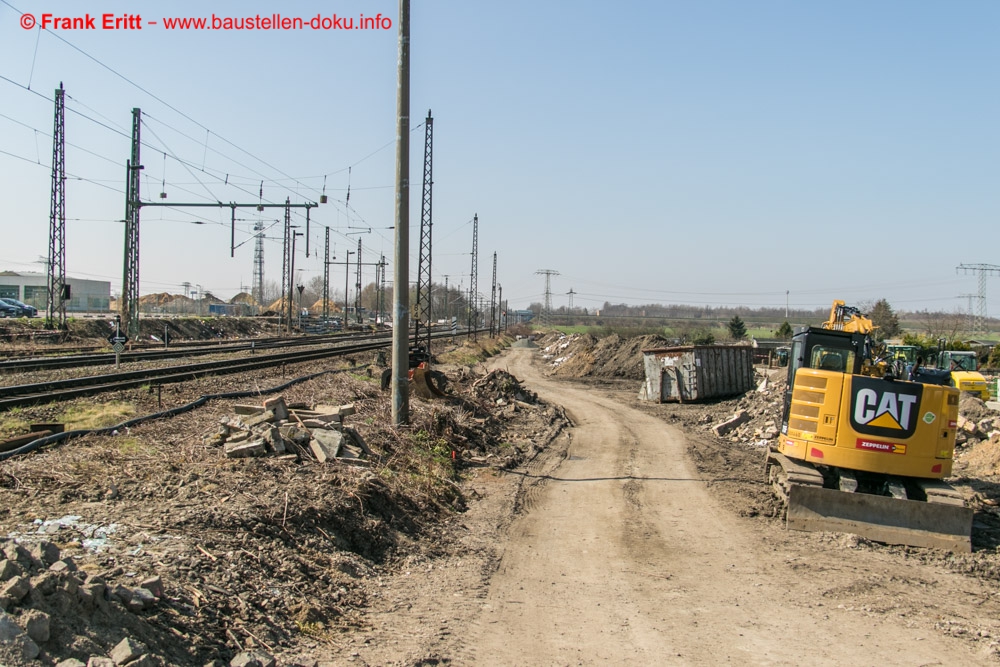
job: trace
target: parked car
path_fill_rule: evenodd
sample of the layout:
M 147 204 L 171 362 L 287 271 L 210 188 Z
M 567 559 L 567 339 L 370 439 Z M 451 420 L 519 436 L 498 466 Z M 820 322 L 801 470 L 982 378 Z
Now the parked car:
M 2 300 L 0 300 L 0 318 L 15 318 L 20 316 L 20 310 L 16 307 L 6 303 Z
M 8 298 L 0 298 L 0 302 L 13 307 L 18 311 L 15 317 L 36 317 L 38 313 L 37 309 L 33 306 L 24 303 L 16 299 Z

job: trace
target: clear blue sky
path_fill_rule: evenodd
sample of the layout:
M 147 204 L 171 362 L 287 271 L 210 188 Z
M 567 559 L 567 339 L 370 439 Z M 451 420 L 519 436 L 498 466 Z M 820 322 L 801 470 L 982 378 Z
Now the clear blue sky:
M 969 306 L 959 295 L 977 293 L 977 277 L 956 273 L 958 264 L 1000 264 L 1000 87 L 1000 4 L 993 0 L 899 1 L 510 2 L 491 4 L 445 0 L 412 3 L 412 126 L 434 109 L 434 280 L 469 286 L 472 216 L 479 213 L 479 289 L 488 295 L 495 250 L 505 295 L 516 308 L 543 299 L 543 268 L 561 272 L 551 283 L 557 307 L 573 287 L 576 306 L 598 307 L 604 302 L 784 306 L 786 289 L 793 307 L 826 307 L 834 297 L 853 302 L 886 298 L 898 309 L 955 311 Z M 143 141 L 143 199 L 175 201 L 256 201 L 261 179 L 270 202 L 317 200 L 325 179 L 331 203 L 314 211 L 311 247 L 322 248 L 322 226 L 331 226 L 338 257 L 361 238 L 365 261 L 392 254 L 397 2 L 383 0 L 316 2 L 119 2 L 5 0 L 0 3 L 0 77 L 0 107 L 1 269 L 40 270 L 47 251 L 53 91 L 62 80 L 67 90 L 67 172 L 89 180 L 68 183 L 68 270 L 71 275 L 121 281 L 125 164 L 132 107 L 144 110 Z M 146 209 L 141 217 L 141 292 L 178 291 L 186 280 L 227 298 L 251 283 L 254 208 L 239 212 L 236 258 L 229 258 L 229 212 Z M 391 16 L 389 31 L 167 31 L 163 17 L 272 15 Z M 161 23 L 141 30 L 40 32 L 21 28 L 21 12 L 72 16 L 131 13 Z M 415 278 L 424 134 L 422 127 L 411 133 L 411 269 Z M 269 240 L 265 252 L 266 280 L 280 281 L 280 243 Z M 1000 316 L 1000 275 L 987 281 L 988 312 Z M 323 273 L 320 257 L 296 259 L 305 279 Z M 343 268 L 333 267 L 332 288 L 342 290 Z M 352 212 L 344 209 L 349 165 Z

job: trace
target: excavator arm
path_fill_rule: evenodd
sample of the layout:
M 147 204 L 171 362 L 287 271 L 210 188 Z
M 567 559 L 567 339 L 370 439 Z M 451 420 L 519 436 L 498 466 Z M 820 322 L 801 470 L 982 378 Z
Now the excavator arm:
M 852 306 L 846 306 L 843 300 L 834 300 L 832 304 L 829 319 L 822 324 L 823 328 L 854 333 L 867 334 L 871 333 L 878 327 L 857 308 Z

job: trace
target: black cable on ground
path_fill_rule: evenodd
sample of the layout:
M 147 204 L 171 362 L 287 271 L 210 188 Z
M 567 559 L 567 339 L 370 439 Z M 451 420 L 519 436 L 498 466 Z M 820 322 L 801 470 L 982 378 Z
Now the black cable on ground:
M 366 366 L 360 366 L 355 368 L 327 370 L 299 377 L 277 386 L 261 390 L 261 389 L 204 395 L 190 403 L 159 412 L 134 418 L 118 424 L 104 428 L 67 431 L 40 438 L 8 452 L 0 452 L 0 461 L 31 452 L 46 446 L 76 437 L 92 434 L 112 434 L 116 431 L 132 427 L 144 422 L 178 415 L 195 409 L 214 399 L 234 399 L 260 396 L 281 391 L 295 384 L 328 374 L 355 371 Z

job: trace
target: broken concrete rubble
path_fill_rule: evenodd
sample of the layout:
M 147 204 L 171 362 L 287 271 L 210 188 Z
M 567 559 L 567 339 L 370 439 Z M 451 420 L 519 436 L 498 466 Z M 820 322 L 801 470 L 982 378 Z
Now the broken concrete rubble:
M 358 463 L 371 456 L 371 452 L 356 429 L 343 426 L 345 417 L 355 414 L 357 408 L 352 404 L 338 406 L 324 405 L 288 404 L 281 396 L 267 400 L 261 405 L 237 404 L 234 408 L 235 416 L 223 418 L 217 431 L 204 437 L 203 442 L 208 447 L 222 447 L 227 458 L 280 456 L 292 451 L 293 459 L 310 453 L 320 463 L 335 460 Z
M 720 437 L 727 434 L 735 429 L 739 426 L 749 421 L 750 417 L 745 410 L 740 410 L 730 418 L 720 423 L 715 425 L 712 429 L 716 436 Z
M 336 431 L 316 430 L 310 442 L 310 447 L 319 462 L 324 462 L 336 458 L 344 438 L 343 433 Z
M 264 456 L 267 452 L 267 448 L 263 439 L 246 442 L 242 441 L 231 443 L 225 443 L 224 448 L 226 456 L 230 458 L 240 458 Z
M 127 637 L 111 650 L 110 656 L 116 665 L 124 665 L 134 660 L 142 655 L 146 650 L 145 645 L 129 637 Z
M 17 538 L 0 538 L 4 553 L 14 556 L 46 554 L 44 558 L 20 565 L 11 560 L 0 561 L 0 567 L 13 574 L 4 585 L 4 593 L 0 595 L 0 655 L 6 657 L 17 656 L 25 661 L 38 659 L 47 664 L 60 664 L 66 667 L 78 667 L 85 664 L 103 667 L 160 667 L 168 663 L 135 640 L 129 639 L 112 648 L 107 647 L 108 655 L 92 655 L 100 646 L 92 645 L 88 662 L 71 659 L 56 663 L 51 659 L 53 647 L 66 635 L 68 618 L 73 618 L 92 610 L 99 610 L 106 616 L 131 612 L 137 614 L 156 607 L 164 594 L 163 582 L 159 574 L 145 577 L 138 588 L 122 585 L 108 586 L 103 575 L 85 573 L 78 569 L 72 557 L 63 556 L 58 545 L 43 540 L 37 541 L 22 536 Z M 118 568 L 108 572 L 106 576 L 135 576 Z M 18 544 L 14 539 L 24 540 Z

